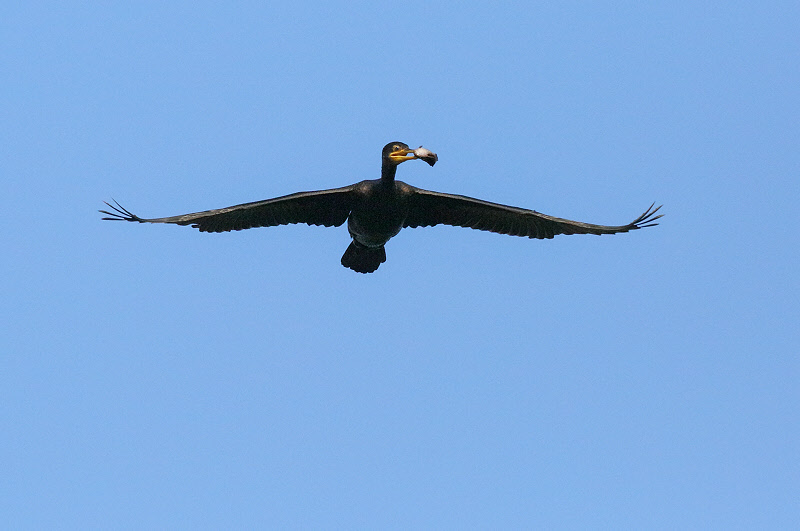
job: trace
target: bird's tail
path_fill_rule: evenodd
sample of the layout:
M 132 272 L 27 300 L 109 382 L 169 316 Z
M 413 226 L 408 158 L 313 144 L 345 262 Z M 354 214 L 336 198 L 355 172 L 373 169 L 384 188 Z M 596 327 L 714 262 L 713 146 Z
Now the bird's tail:
M 369 248 L 352 241 L 341 258 L 341 264 L 345 267 L 360 273 L 371 273 L 378 269 L 379 265 L 386 261 L 386 257 L 385 248 L 382 246 L 378 248 Z

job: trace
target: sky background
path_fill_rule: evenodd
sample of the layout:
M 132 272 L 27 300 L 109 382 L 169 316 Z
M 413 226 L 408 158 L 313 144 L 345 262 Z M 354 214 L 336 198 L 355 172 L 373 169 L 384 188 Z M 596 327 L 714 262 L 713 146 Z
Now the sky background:
M 377 3 L 373 2 L 32 2 L 0 8 L 0 221 L 0 516 L 13 528 L 398 528 L 790 528 L 800 522 L 800 360 L 797 207 L 800 189 L 800 8 L 796 2 Z M 346 228 L 295 226 L 206 235 L 190 228 L 103 222 L 96 210 L 112 197 L 144 218 L 174 215 L 377 178 L 382 145 L 397 140 L 438 152 L 437 166 L 411 162 L 399 167 L 398 178 L 416 186 L 530 208 L 553 215 L 602 224 L 625 224 L 655 201 L 664 204 L 662 225 L 624 235 L 530 240 L 449 227 L 404 230 L 387 245 L 388 261 L 373 275 L 359 275 L 338 264 L 349 240 Z

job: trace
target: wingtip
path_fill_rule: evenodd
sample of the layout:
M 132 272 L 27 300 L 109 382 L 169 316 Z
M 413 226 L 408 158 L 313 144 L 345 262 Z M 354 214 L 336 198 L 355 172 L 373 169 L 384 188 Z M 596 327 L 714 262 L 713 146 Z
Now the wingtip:
M 102 201 L 113 211 L 101 210 L 97 211 L 109 217 L 100 218 L 103 220 L 120 221 L 143 222 L 143 220 L 120 205 L 116 200 L 112 198 L 113 204 L 112 204 L 107 201 Z
M 655 206 L 655 202 L 653 202 L 644 213 L 631 223 L 632 226 L 636 228 L 642 228 L 656 226 L 660 223 L 654 223 L 654 222 L 664 216 L 662 214 L 656 215 L 663 206 L 663 205 L 653 208 Z

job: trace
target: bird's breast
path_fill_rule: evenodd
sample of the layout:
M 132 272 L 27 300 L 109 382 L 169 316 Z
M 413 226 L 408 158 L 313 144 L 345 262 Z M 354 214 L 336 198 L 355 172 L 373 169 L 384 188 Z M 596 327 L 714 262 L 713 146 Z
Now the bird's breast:
M 389 239 L 398 234 L 402 227 L 408 212 L 407 202 L 405 196 L 392 190 L 386 190 L 374 186 L 365 190 L 360 199 L 352 209 L 348 221 L 348 229 L 352 237 L 361 244 L 370 247 L 379 247 L 385 244 Z

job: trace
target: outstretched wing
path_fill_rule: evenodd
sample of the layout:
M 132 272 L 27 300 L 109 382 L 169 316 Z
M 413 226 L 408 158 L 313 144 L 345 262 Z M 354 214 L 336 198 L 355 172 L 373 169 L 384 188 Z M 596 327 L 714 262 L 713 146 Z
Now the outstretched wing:
M 656 225 L 655 221 L 663 215 L 655 215 L 661 207 L 653 208 L 654 203 L 643 214 L 627 225 L 617 226 L 610 226 L 591 224 L 554 217 L 530 210 L 493 203 L 464 196 L 435 192 L 414 188 L 409 199 L 409 212 L 404 224 L 405 227 L 421 227 L 444 224 L 494 232 L 496 233 L 542 239 L 551 238 L 559 234 L 614 234 Z
M 105 215 L 104 220 L 120 220 L 144 223 L 169 223 L 181 225 L 189 225 L 203 232 L 222 232 L 288 224 L 301 223 L 312 225 L 338 226 L 344 223 L 349 215 L 353 201 L 353 186 L 319 191 L 301 192 L 276 198 L 218 209 L 170 217 L 147 219 L 138 217 L 114 201 L 115 205 L 105 202 L 112 211 L 100 210 Z

